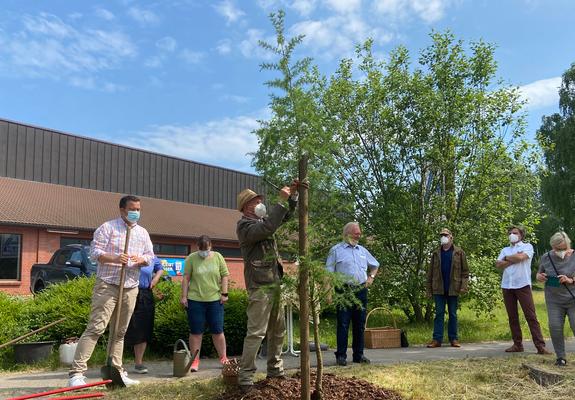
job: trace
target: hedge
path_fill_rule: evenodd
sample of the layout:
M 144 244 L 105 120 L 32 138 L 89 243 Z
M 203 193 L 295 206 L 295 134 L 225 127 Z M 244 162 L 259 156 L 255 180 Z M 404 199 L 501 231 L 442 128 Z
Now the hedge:
M 0 292 L 0 319 L 3 323 L 3 328 L 0 332 L 0 344 L 64 317 L 68 319 L 43 332 L 35 335 L 24 341 L 35 341 L 52 340 L 60 342 L 69 337 L 81 335 L 86 327 L 90 311 L 91 299 L 95 278 L 82 277 L 68 282 L 52 285 L 32 298 L 22 298 L 5 294 Z M 155 328 L 152 343 L 149 344 L 152 350 L 161 355 L 171 357 L 173 345 L 177 339 L 184 339 L 187 344 L 188 332 L 187 315 L 179 302 L 180 294 L 180 283 L 162 280 L 157 287 L 165 296 L 156 302 Z M 224 332 L 226 336 L 228 355 L 236 355 L 241 353 L 247 325 L 246 309 L 247 305 L 247 293 L 243 290 L 231 289 L 229 300 L 225 307 Z M 202 356 L 215 356 L 211 335 L 206 334 L 202 346 Z M 11 359 L 11 347 L 0 350 L 0 363 Z M 98 344 L 104 348 L 107 341 L 107 331 Z M 126 348 L 126 353 L 132 353 L 131 349 Z

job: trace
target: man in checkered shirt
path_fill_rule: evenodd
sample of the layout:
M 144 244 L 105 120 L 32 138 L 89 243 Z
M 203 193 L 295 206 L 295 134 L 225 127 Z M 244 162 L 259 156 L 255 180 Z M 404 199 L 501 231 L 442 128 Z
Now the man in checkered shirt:
M 137 298 L 140 271 L 140 267 L 149 265 L 154 257 L 153 246 L 147 231 L 137 223 L 140 216 L 140 198 L 133 196 L 125 196 L 119 201 L 120 217 L 104 223 L 94 232 L 94 236 L 91 246 L 91 257 L 98 262 L 96 280 L 92 297 L 91 311 L 88 324 L 78 343 L 73 362 L 69 374 L 69 386 L 78 386 L 86 384 L 84 373 L 87 369 L 87 363 L 99 338 L 104 332 L 110 320 L 114 318 L 118 301 L 121 265 L 126 263 L 126 271 L 119 323 L 117 327 L 111 326 L 108 345 L 108 352 L 112 348 L 112 366 L 119 370 L 126 386 L 133 385 L 140 382 L 128 378 L 127 373 L 122 367 L 122 359 L 124 338 Z M 131 229 L 128 250 L 123 253 L 128 225 Z

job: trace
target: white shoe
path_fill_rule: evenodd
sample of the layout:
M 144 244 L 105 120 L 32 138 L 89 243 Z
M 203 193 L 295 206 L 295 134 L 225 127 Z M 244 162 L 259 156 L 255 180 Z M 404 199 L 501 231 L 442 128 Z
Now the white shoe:
M 83 385 L 86 385 L 86 379 L 84 375 L 82 374 L 75 374 L 69 378 L 68 385 L 68 387 L 75 387 Z
M 124 372 L 121 372 L 122 379 L 126 387 L 132 386 L 140 384 L 140 381 L 132 379 L 129 378 L 128 375 L 127 371 L 122 371 Z

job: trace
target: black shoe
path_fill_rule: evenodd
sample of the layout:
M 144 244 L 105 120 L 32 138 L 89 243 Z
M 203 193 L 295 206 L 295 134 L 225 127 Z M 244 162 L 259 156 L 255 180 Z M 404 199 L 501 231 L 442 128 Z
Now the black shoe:
M 567 361 L 563 358 L 557 358 L 556 362 L 555 363 L 556 366 L 563 367 L 567 365 Z
M 336 357 L 336 364 L 339 366 L 346 366 L 347 364 L 346 358 L 342 357 Z
M 370 360 L 364 356 L 361 356 L 361 358 L 355 359 L 352 361 L 355 363 L 366 364 L 370 364 Z

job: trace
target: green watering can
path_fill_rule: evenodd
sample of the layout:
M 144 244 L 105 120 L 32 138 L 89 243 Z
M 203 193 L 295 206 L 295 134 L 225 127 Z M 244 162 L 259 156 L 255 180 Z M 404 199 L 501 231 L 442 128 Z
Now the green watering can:
M 187 375 L 190 369 L 193 362 L 197 356 L 200 350 L 196 350 L 193 356 L 193 358 L 186 344 L 182 339 L 178 339 L 174 345 L 173 358 L 173 375 L 176 377 L 183 377 Z M 183 349 L 178 349 L 180 343 L 183 347 Z

